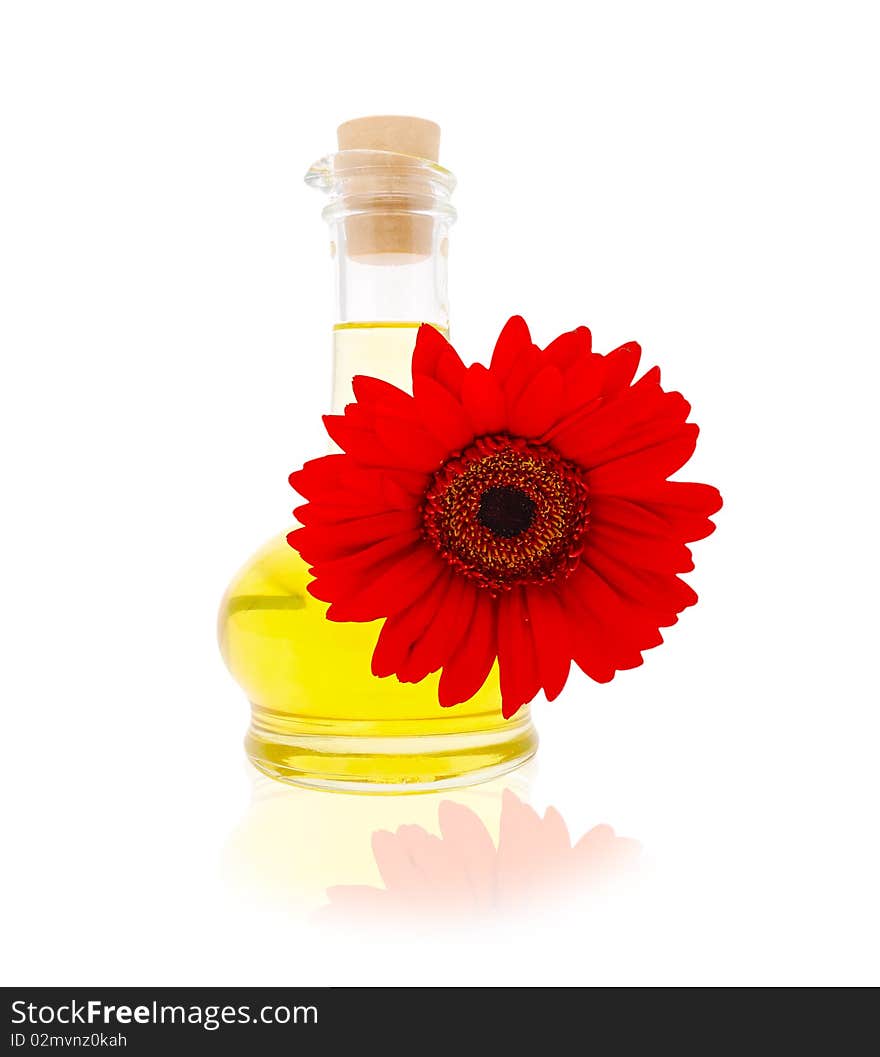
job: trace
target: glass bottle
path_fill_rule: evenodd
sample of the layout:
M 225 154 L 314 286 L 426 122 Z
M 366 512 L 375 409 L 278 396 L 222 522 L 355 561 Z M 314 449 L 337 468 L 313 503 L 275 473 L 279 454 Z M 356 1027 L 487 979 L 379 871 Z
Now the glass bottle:
M 251 703 L 252 717 L 245 744 L 248 757 L 260 771 L 277 779 L 313 787 L 366 792 L 418 791 L 482 781 L 514 768 L 533 755 L 538 741 L 526 706 L 511 721 L 502 718 L 496 665 L 484 687 L 469 701 L 444 710 L 437 702 L 438 672 L 415 685 L 372 676 L 369 661 L 382 623 L 337 623 L 325 620 L 326 605 L 307 593 L 308 567 L 286 541 L 287 528 L 273 536 L 236 575 L 222 600 L 218 633 L 224 660 Z M 439 129 L 433 123 L 411 118 L 364 118 L 339 127 L 339 152 L 313 165 L 305 181 L 329 195 L 323 215 L 328 224 L 335 273 L 336 305 L 333 333 L 333 410 L 338 412 L 352 399 L 351 378 L 356 374 L 374 375 L 409 391 L 411 355 L 419 324 L 426 321 L 448 335 L 447 269 L 448 231 L 456 216 L 450 201 L 454 175 L 436 163 Z

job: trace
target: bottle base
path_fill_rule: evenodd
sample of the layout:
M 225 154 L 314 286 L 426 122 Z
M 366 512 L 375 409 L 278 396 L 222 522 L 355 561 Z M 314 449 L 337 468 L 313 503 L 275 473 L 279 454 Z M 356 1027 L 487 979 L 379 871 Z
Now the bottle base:
M 280 782 L 329 791 L 376 794 L 420 793 L 471 785 L 490 780 L 517 768 L 535 755 L 538 739 L 533 723 L 528 719 L 523 722 L 512 721 L 502 729 L 449 734 L 381 737 L 271 733 L 271 737 L 251 727 L 244 741 L 248 758 L 258 771 Z

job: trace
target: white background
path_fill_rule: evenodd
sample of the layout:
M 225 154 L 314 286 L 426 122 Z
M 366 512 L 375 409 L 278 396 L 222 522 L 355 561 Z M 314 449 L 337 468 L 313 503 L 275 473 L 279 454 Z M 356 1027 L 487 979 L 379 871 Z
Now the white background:
M 607 4 L 209 3 L 3 3 L 0 22 L 2 581 L 4 983 L 222 984 L 878 984 L 876 599 L 878 210 L 876 13 L 868 3 Z M 460 177 L 451 259 L 453 340 L 467 359 L 485 358 L 506 316 L 523 312 L 539 342 L 586 322 L 600 351 L 634 338 L 691 401 L 703 435 L 686 476 L 718 484 L 726 498 L 717 533 L 695 547 L 700 601 L 639 668 L 602 687 L 575 677 L 559 702 L 534 707 L 542 741 L 536 763 L 507 783 L 540 810 L 555 804 L 575 839 L 600 821 L 643 843 L 643 870 L 596 898 L 537 897 L 530 908 L 481 928 L 333 929 L 310 916 L 325 887 L 366 877 L 371 829 L 436 819 L 438 797 L 372 799 L 323 796 L 256 781 L 240 749 L 248 709 L 216 652 L 214 614 L 226 581 L 258 543 L 285 524 L 293 501 L 285 475 L 324 446 L 318 413 L 327 398 L 331 275 L 318 197 L 300 182 L 307 165 L 334 146 L 335 125 L 348 117 L 387 112 L 430 116 L 443 126 L 441 157 Z M 495 811 L 503 782 L 478 794 Z

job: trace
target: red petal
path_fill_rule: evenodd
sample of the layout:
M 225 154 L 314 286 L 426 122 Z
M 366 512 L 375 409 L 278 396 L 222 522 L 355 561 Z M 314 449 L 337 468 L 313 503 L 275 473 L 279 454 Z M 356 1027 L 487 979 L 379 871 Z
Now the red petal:
M 531 587 L 526 590 L 527 605 L 533 633 L 540 680 L 548 700 L 554 700 L 564 687 L 568 677 L 571 660 L 571 641 L 565 612 L 552 588 L 544 587 Z
M 424 323 L 419 329 L 413 356 L 412 366 L 413 386 L 418 375 L 426 376 L 434 379 L 446 388 L 456 397 L 460 396 L 466 368 L 453 347 L 435 327 Z
M 332 493 L 338 486 L 339 475 L 348 461 L 344 454 L 332 454 L 308 461 L 298 470 L 291 473 L 288 479 L 291 486 L 307 499 L 328 492 Z
M 673 538 L 674 534 L 670 530 L 667 522 L 647 506 L 627 498 L 605 495 L 600 495 L 593 498 L 591 505 L 591 519 L 595 523 L 612 525 L 651 537 Z
M 546 366 L 528 383 L 514 405 L 510 418 L 510 431 L 517 436 L 526 437 L 538 437 L 550 428 L 559 418 L 563 384 L 561 374 L 555 366 Z
M 528 613 L 522 591 L 518 586 L 506 592 L 498 602 L 498 651 L 503 715 L 508 719 L 523 705 L 535 697 L 540 685 L 533 638 Z
M 512 368 L 522 353 L 533 349 L 530 333 L 524 319 L 519 316 L 513 316 L 507 321 L 498 338 L 491 358 L 490 370 L 497 383 L 502 387 Z
M 369 621 L 401 611 L 410 605 L 430 588 L 440 575 L 447 572 L 448 566 L 439 559 L 432 547 L 421 543 L 405 554 L 389 569 L 372 580 L 366 587 L 349 597 L 335 601 L 327 612 L 328 619 L 341 622 L 350 621 Z
M 616 592 L 631 601 L 659 614 L 675 614 L 696 603 L 698 599 L 696 593 L 680 577 L 668 572 L 661 572 L 634 567 L 596 546 L 591 546 L 588 551 L 585 560 Z
M 666 440 L 635 453 L 609 462 L 591 471 L 589 475 L 590 490 L 595 494 L 626 495 L 633 486 L 645 484 L 655 486 L 681 467 L 693 454 L 699 430 L 695 424 L 685 424 L 680 426 L 675 435 Z
M 591 334 L 588 328 L 582 326 L 572 331 L 564 333 L 558 337 L 544 349 L 544 362 L 552 364 L 564 373 L 582 357 L 590 356 L 591 348 Z
M 323 421 L 328 434 L 334 442 L 360 464 L 367 466 L 393 466 L 399 464 L 379 441 L 372 430 L 355 424 L 351 417 L 343 415 L 324 415 Z M 406 466 L 407 469 L 418 468 Z
M 503 432 L 507 427 L 507 416 L 506 403 L 502 392 L 491 373 L 482 364 L 474 364 L 468 368 L 462 388 L 462 400 L 475 436 L 481 436 Z
M 342 557 L 318 562 L 313 569 L 313 574 L 320 586 L 322 600 L 329 601 L 346 598 L 365 587 L 378 576 L 400 560 L 401 556 L 409 552 L 422 536 L 418 530 L 396 535 Z
M 714 525 L 704 516 L 659 502 L 654 498 L 656 491 L 639 493 L 638 499 L 607 495 L 592 496 L 592 518 L 594 524 L 611 526 L 647 537 L 682 543 L 704 538 L 714 530 Z M 709 486 L 694 485 L 698 500 L 705 500 L 710 512 L 716 508 L 716 502 L 720 504 L 720 494 Z M 684 482 L 663 482 L 667 486 L 675 486 Z
M 602 547 L 604 551 L 631 565 L 654 570 L 672 572 L 686 572 L 694 569 L 690 551 L 684 543 L 664 532 L 649 534 L 644 528 L 611 524 L 594 519 L 589 528 L 587 543 Z
M 324 500 L 334 503 L 344 500 L 360 501 L 374 498 L 379 491 L 388 498 L 387 506 L 403 508 L 420 500 L 427 483 L 426 475 L 409 470 L 363 467 L 352 458 L 344 454 L 334 454 L 307 462 L 300 470 L 291 474 L 288 481 L 302 495 L 310 500 Z
M 368 409 L 374 416 L 381 413 L 409 421 L 417 421 L 417 412 L 412 396 L 401 389 L 383 380 L 363 375 L 358 375 L 353 378 L 352 387 L 355 397 L 361 406 Z
M 542 370 L 542 364 L 540 350 L 534 345 L 520 351 L 512 365 L 503 383 L 502 387 L 508 409 L 512 410 L 530 382 Z
M 637 342 L 629 342 L 613 350 L 604 358 L 605 368 L 605 376 L 602 386 L 602 395 L 609 396 L 623 389 L 631 384 L 637 370 L 641 355 L 641 349 Z
M 569 589 L 578 602 L 586 624 L 584 630 L 589 628 L 588 637 L 597 643 L 605 659 L 617 670 L 636 666 L 642 663 L 640 640 L 645 639 L 653 645 L 657 635 L 656 624 L 638 607 L 631 606 L 589 567 L 583 565 L 569 582 Z
M 298 517 L 301 510 L 312 509 L 311 519 L 327 518 L 325 511 L 333 510 L 338 521 L 344 519 L 343 511 L 360 509 L 361 513 L 353 516 L 364 516 L 384 510 L 397 510 L 414 509 L 421 505 L 427 482 L 427 475 L 404 471 L 362 467 L 344 455 L 348 471 L 335 480 L 329 480 L 318 485 L 310 482 L 300 486 L 309 492 L 310 503 L 294 512 Z
M 573 362 L 565 374 L 565 390 L 562 411 L 567 416 L 572 414 L 600 396 L 605 373 L 605 358 L 595 352 L 582 356 Z
M 496 604 L 484 594 L 478 594 L 473 615 L 466 634 L 462 638 L 457 650 L 444 666 L 438 689 L 439 703 L 445 708 L 468 700 L 476 694 L 486 681 L 496 657 Z
M 442 458 L 443 446 L 428 434 L 424 433 L 413 423 L 408 423 L 398 418 L 379 416 L 373 421 L 369 413 L 359 405 L 349 405 L 345 415 L 324 415 L 323 420 L 329 436 L 361 467 L 430 473 Z
M 571 591 L 563 589 L 559 596 L 567 621 L 571 636 L 572 658 L 585 673 L 595 681 L 602 683 L 610 681 L 614 676 L 616 669 L 610 654 L 606 636 L 593 617 Z
M 323 523 L 339 523 L 374 516 L 392 510 L 411 509 L 414 505 L 410 498 L 406 496 L 406 502 L 395 507 L 388 504 L 380 492 L 369 498 L 344 493 L 334 497 L 338 502 L 327 500 L 302 504 L 293 510 L 294 517 L 303 525 Z
M 575 659 L 593 679 L 598 677 L 581 663 L 585 659 L 590 666 L 597 663 L 604 676 L 608 665 L 618 671 L 642 664 L 641 651 L 662 643 L 656 615 L 639 606 L 634 606 L 616 592 L 592 569 L 583 564 L 567 582 L 565 589 L 566 597 L 577 600 L 584 618 L 582 623 L 570 625 L 580 633 L 575 645 Z M 673 615 L 666 623 L 675 622 Z
M 418 682 L 428 674 L 437 670 L 451 657 L 470 624 L 477 598 L 477 589 L 462 576 L 452 575 L 448 591 L 438 604 L 420 638 L 413 645 L 405 665 L 397 671 L 403 681 Z
M 308 526 L 295 530 L 291 535 L 294 539 L 292 545 L 312 564 L 346 555 L 392 536 L 413 531 L 420 527 L 420 513 L 416 510 L 403 511 L 392 511 L 344 523 Z
M 634 504 L 651 511 L 666 522 L 670 531 L 687 543 L 704 538 L 713 532 L 716 526 L 708 517 L 722 507 L 722 498 L 717 489 L 709 485 L 698 483 L 671 481 L 652 487 L 638 487 L 631 490 L 636 494 L 618 501 Z M 610 497 L 601 497 L 603 502 Z
M 449 450 L 443 442 L 422 429 L 395 419 L 381 417 L 376 420 L 376 433 L 383 446 L 390 452 L 398 465 L 405 466 L 428 473 L 436 470 L 449 454 Z
M 553 445 L 566 457 L 588 469 L 653 446 L 675 435 L 685 422 L 691 407 L 679 393 L 666 393 L 646 375 L 636 385 L 604 403 L 587 416 L 572 415 L 553 432 Z
M 629 343 L 604 356 L 584 351 L 581 355 L 571 361 L 565 372 L 563 397 L 560 420 L 574 419 L 581 421 L 587 408 L 592 412 L 619 393 L 632 378 L 637 367 L 640 351 L 636 343 Z
M 376 677 L 385 677 L 399 673 L 406 665 L 410 651 L 436 619 L 438 609 L 454 578 L 448 571 L 445 576 L 439 576 L 432 586 L 406 609 L 391 616 L 384 623 L 372 655 L 371 670 Z
M 447 454 L 465 447 L 474 439 L 474 432 L 469 420 L 461 404 L 439 383 L 424 375 L 416 375 L 414 381 L 415 400 L 424 429 L 430 432 L 443 446 Z

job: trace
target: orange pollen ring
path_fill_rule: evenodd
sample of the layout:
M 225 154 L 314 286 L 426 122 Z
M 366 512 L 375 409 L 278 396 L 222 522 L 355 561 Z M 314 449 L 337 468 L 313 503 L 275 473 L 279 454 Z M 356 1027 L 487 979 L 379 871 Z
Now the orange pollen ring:
M 589 493 L 585 471 L 546 446 L 508 435 L 491 435 L 477 439 L 472 446 L 451 456 L 435 474 L 425 496 L 421 531 L 448 563 L 468 578 L 497 594 L 520 584 L 544 584 L 565 580 L 579 564 L 589 523 Z

